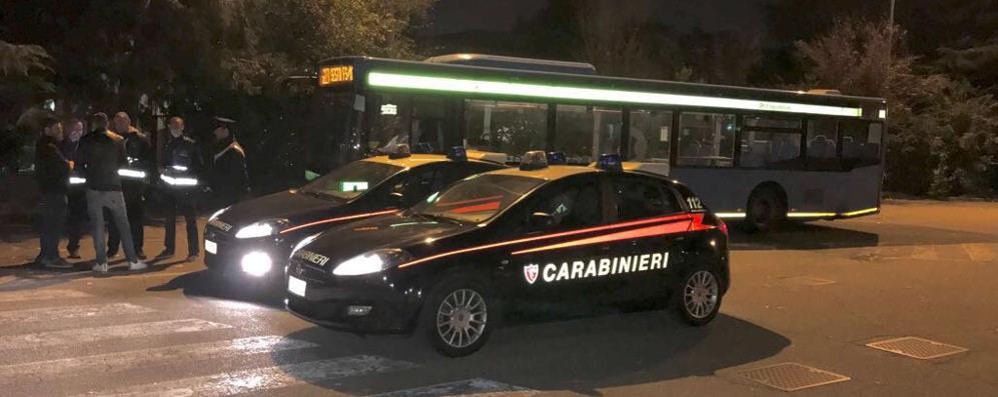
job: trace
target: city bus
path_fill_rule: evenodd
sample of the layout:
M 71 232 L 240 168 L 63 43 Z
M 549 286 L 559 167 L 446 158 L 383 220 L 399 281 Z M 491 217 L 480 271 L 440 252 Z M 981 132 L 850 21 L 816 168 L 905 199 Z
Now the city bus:
M 416 61 L 355 57 L 332 58 L 318 64 L 312 114 L 301 155 L 310 170 L 319 173 L 361 156 L 392 151 L 398 145 L 407 144 L 412 152 L 441 153 L 454 146 L 513 155 L 536 149 L 563 152 L 570 163 L 588 164 L 604 153 L 620 153 L 630 169 L 668 176 L 693 188 L 707 205 L 723 218 L 743 221 L 750 229 L 764 230 L 787 220 L 837 219 L 879 213 L 887 113 L 884 99 L 840 95 L 833 91 L 790 91 L 600 76 L 590 64 L 470 54 L 457 54 Z

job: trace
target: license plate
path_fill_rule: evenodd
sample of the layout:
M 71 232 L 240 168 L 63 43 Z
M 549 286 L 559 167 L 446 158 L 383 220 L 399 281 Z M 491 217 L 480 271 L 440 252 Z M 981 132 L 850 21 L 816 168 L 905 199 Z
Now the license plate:
M 297 278 L 293 276 L 289 276 L 288 284 L 288 288 L 289 292 L 302 297 L 305 297 L 307 285 L 306 281 Z
M 204 243 L 204 248 L 207 253 L 213 254 L 217 254 L 217 243 L 214 242 L 209 240 L 205 240 Z

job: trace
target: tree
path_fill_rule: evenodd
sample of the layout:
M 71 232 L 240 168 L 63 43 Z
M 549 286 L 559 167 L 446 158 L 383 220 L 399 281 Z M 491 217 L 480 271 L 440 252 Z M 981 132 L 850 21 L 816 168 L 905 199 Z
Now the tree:
M 900 50 L 905 33 L 895 26 L 894 43 L 890 39 L 890 28 L 881 23 L 854 20 L 838 20 L 829 31 L 809 41 L 797 43 L 800 56 L 808 67 L 808 80 L 805 85 L 840 89 L 845 94 L 887 97 L 890 124 L 887 145 L 886 170 L 886 186 L 889 190 L 944 197 L 963 194 L 992 195 L 996 191 L 994 169 L 998 155 L 998 101 L 966 81 L 944 74 L 928 72 L 916 72 L 916 58 L 904 55 Z M 894 58 L 888 59 L 889 48 L 893 48 Z

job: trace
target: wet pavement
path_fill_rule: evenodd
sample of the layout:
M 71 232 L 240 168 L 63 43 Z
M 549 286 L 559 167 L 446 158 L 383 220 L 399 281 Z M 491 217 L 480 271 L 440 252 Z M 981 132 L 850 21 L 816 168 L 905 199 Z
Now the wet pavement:
M 789 393 L 803 395 L 923 395 L 978 396 L 998 394 L 998 204 L 891 201 L 880 215 L 851 220 L 798 225 L 764 236 L 733 232 L 732 287 L 715 322 L 698 330 L 681 325 L 665 312 L 578 314 L 519 319 L 498 330 L 480 353 L 454 360 L 435 355 L 416 335 L 359 335 L 318 328 L 281 310 L 281 287 L 258 282 L 228 279 L 206 272 L 202 264 L 172 258 L 143 273 L 116 272 L 95 278 L 84 262 L 71 272 L 43 271 L 24 265 L 34 256 L 38 241 L 15 233 L 4 237 L 0 252 L 0 396 L 234 395 L 336 396 L 565 395 L 649 396 L 676 395 L 783 395 Z M 162 228 L 148 227 L 146 253 L 161 251 Z

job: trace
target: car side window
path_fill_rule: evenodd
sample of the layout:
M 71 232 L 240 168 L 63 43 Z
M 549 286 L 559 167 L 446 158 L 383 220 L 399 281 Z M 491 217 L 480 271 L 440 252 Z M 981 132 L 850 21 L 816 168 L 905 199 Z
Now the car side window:
M 407 176 L 400 181 L 393 187 L 392 192 L 403 194 L 406 203 L 413 203 L 428 196 L 434 192 L 437 192 L 445 186 L 444 176 L 439 167 L 422 167 L 410 171 Z
M 539 212 L 551 215 L 551 223 L 544 230 L 562 230 L 573 229 L 597 225 L 602 222 L 602 215 L 600 191 L 596 182 L 585 182 L 572 184 L 554 189 L 548 189 L 539 200 L 533 202 L 525 213 L 519 230 L 530 231 L 537 228 L 530 225 L 530 215 Z
M 631 176 L 616 176 L 611 181 L 613 203 L 615 207 L 618 221 L 623 221 L 653 217 L 680 211 L 675 195 L 663 190 L 653 181 Z

